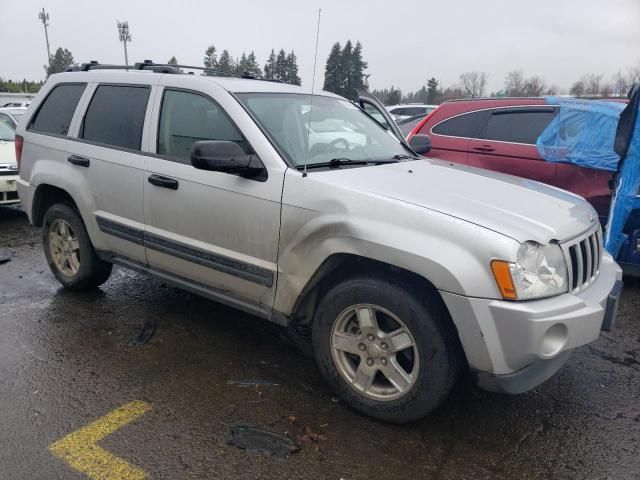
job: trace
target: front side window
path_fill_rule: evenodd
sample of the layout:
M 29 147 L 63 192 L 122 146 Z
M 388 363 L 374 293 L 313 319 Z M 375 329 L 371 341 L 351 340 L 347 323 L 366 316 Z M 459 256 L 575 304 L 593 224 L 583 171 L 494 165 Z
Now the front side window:
M 86 140 L 108 145 L 135 150 L 140 150 L 145 115 L 150 92 L 150 88 L 145 86 L 127 86 L 101 85 L 96 90 L 86 112 L 80 137 Z
M 407 155 L 407 151 L 397 139 L 355 105 L 345 100 L 331 97 L 300 94 L 247 93 L 238 95 L 241 101 L 253 115 L 262 128 L 285 154 L 294 166 L 299 166 L 325 163 L 337 158 L 342 160 L 363 161 L 389 160 L 398 155 Z
M 59 135 L 67 135 L 76 107 L 87 84 L 70 84 L 68 85 L 58 85 L 51 91 L 38 110 L 37 114 L 29 126 L 29 130 L 41 133 L 47 133 Z
M 492 113 L 488 119 L 482 138 L 490 140 L 527 144 L 535 144 L 538 138 L 554 117 L 554 110 L 549 108 L 537 110 L 511 110 L 503 111 L 497 110 Z
M 158 131 L 157 150 L 158 154 L 170 157 L 183 163 L 190 163 L 190 155 L 193 144 L 198 141 L 215 140 L 233 141 L 239 144 L 249 153 L 250 147 L 238 130 L 220 107 L 208 98 L 194 93 L 174 90 L 165 90 L 163 97 Z

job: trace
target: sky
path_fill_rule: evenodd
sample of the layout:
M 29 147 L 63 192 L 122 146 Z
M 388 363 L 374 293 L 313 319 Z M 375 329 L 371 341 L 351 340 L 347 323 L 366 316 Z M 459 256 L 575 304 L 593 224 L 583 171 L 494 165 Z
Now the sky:
M 116 20 L 129 21 L 132 41 L 128 48 L 130 62 L 148 59 L 164 63 L 175 55 L 180 63 L 202 65 L 205 48 L 213 43 L 220 52 L 226 47 L 234 57 L 254 49 L 260 63 L 264 62 L 272 48 L 296 51 L 303 85 L 312 85 L 317 9 L 322 8 L 318 53 L 316 85 L 322 85 L 326 59 L 333 43 L 359 40 L 363 46 L 364 59 L 368 62 L 371 88 L 399 87 L 405 92 L 417 90 L 433 75 L 443 86 L 458 83 L 460 73 L 473 70 L 488 72 L 488 91 L 499 91 L 509 70 L 520 69 L 527 75 L 541 75 L 547 84 L 566 89 L 584 74 L 602 73 L 608 81 L 613 73 L 640 66 L 640 0 L 405 0 L 398 2 L 374 0 L 234 0 L 230 1 L 198 0 L 0 0 L 0 78 L 43 80 L 46 50 L 43 26 L 37 16 L 43 6 L 50 16 L 49 36 L 52 53 L 59 47 L 68 48 L 78 62 L 97 60 L 104 63 L 124 63 L 123 47 L 118 38 Z

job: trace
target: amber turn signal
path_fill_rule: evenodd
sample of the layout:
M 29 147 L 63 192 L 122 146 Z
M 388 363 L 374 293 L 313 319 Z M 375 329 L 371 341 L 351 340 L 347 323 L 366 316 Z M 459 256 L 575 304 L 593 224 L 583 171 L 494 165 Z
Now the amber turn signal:
M 498 287 L 504 299 L 513 300 L 517 300 L 517 294 L 513 282 L 510 269 L 510 265 L 508 262 L 497 260 L 491 261 L 491 268 Z

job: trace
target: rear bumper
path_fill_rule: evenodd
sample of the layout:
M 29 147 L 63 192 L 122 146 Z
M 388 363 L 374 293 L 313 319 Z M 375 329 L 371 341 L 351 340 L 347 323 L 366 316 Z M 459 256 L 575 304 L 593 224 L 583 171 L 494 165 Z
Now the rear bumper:
M 20 199 L 19 201 L 17 190 L 17 182 L 19 178 L 19 175 L 0 175 L 0 205 L 3 205 L 19 203 Z
M 466 297 L 443 292 L 442 296 L 456 324 L 468 362 L 480 386 L 488 390 L 512 393 L 520 393 L 535 387 L 553 375 L 567 360 L 573 349 L 596 340 L 599 336 L 604 321 L 610 294 L 622 277 L 622 272 L 609 254 L 604 253 L 599 277 L 590 287 L 579 295 L 565 294 L 552 298 L 521 302 L 514 302 Z

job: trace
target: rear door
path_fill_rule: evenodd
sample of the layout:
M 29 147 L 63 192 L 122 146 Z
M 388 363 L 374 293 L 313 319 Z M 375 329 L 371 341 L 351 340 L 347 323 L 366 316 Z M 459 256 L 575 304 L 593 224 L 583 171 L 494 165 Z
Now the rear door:
M 149 105 L 153 87 L 147 83 L 132 84 L 91 84 L 85 95 L 87 105 L 77 130 L 77 142 L 70 142 L 70 151 L 66 160 L 76 174 L 84 177 L 90 198 L 81 202 L 86 205 L 92 205 L 91 212 L 84 212 L 88 228 L 100 231 L 99 248 L 109 253 L 146 264 L 143 242 L 144 225 L 143 208 L 143 181 L 144 158 L 141 149 L 146 132 L 145 119 L 150 113 Z
M 485 123 L 477 138 L 469 141 L 467 163 L 478 167 L 514 175 L 554 185 L 556 181 L 557 164 L 545 161 L 539 154 L 535 144 L 539 136 L 552 120 L 556 112 L 556 108 L 552 106 L 525 106 L 521 107 L 497 108 L 487 111 Z

